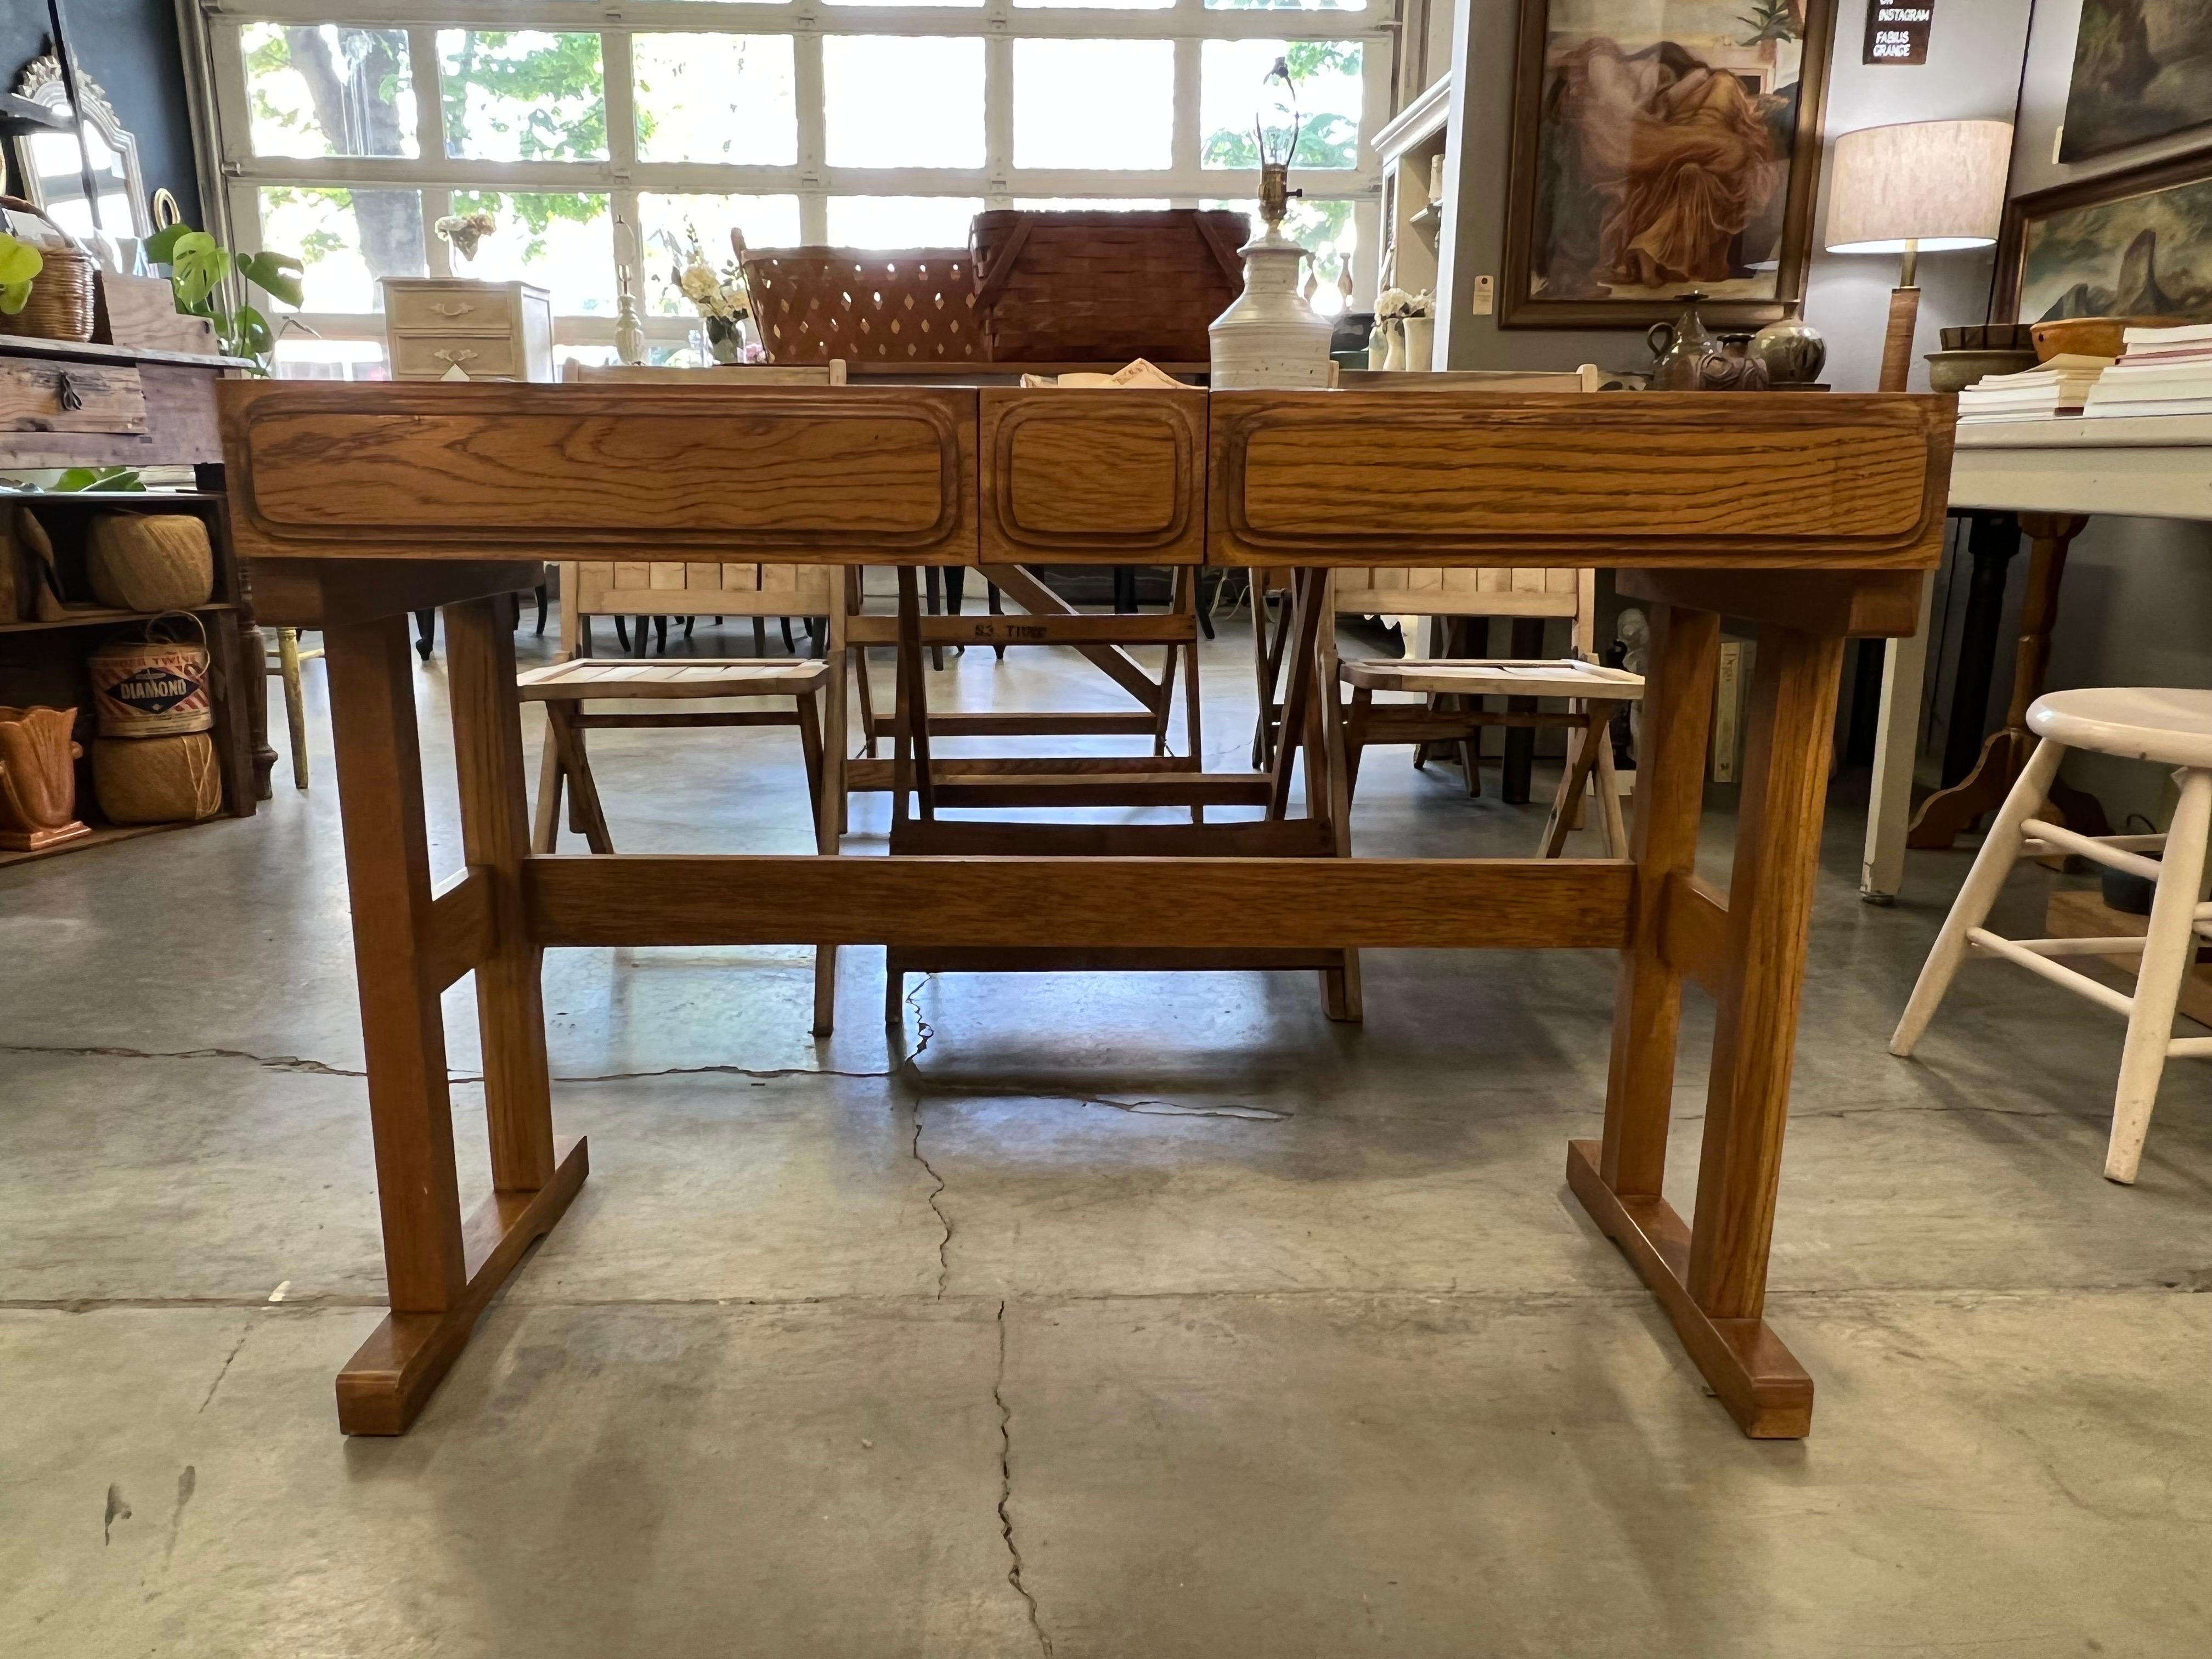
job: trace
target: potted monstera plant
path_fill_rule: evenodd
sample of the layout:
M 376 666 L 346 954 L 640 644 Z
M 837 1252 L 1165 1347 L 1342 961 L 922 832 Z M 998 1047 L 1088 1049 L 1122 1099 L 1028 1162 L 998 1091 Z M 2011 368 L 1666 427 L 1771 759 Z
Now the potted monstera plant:
M 252 361 L 264 376 L 269 373 L 275 342 L 274 332 L 265 314 L 251 302 L 252 290 L 257 288 L 283 304 L 297 307 L 302 302 L 301 260 L 295 256 L 267 251 L 236 256 L 210 234 L 178 222 L 155 234 L 143 246 L 149 262 L 167 265 L 179 311 L 207 318 L 215 325 L 219 346 L 225 355 Z M 246 287 L 234 307 L 230 283 L 234 273 Z

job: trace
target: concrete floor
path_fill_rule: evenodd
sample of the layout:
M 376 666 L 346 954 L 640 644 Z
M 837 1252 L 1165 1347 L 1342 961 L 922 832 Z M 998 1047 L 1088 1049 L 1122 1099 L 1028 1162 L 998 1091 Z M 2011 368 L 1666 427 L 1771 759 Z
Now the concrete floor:
M 805 951 L 568 951 L 547 964 L 558 1121 L 592 1137 L 592 1177 L 565 1221 L 525 1266 L 412 1435 L 349 1443 L 334 1431 L 331 1375 L 379 1318 L 381 1276 L 326 728 L 318 702 L 314 786 L 233 821 L 0 872 L 0 1644 L 7 1656 L 1316 1655 L 2203 1655 L 2212 1644 L 2212 1127 L 2200 1067 L 2175 1065 L 2136 1188 L 2099 1178 L 2119 1022 L 2002 965 L 1972 966 L 1915 1063 L 1882 1045 L 1966 857 L 1917 854 L 1896 909 L 1856 902 L 1856 808 L 1832 811 L 1772 1274 L 1771 1321 L 1818 1380 L 1815 1434 L 1802 1444 L 1741 1439 L 1620 1257 L 1564 1192 L 1564 1142 L 1598 1129 L 1613 964 L 1600 954 L 1369 954 L 1365 1025 L 1331 1026 L 1310 976 L 939 978 L 915 989 L 902 1031 L 880 1024 L 880 953 L 848 951 L 837 1037 L 810 1040 Z M 807 846 L 787 733 L 607 734 L 596 746 L 618 845 L 638 851 Z M 1542 816 L 1411 771 L 1399 750 L 1370 761 L 1356 828 L 1365 852 L 1525 852 Z M 1110 702 L 1103 680 L 1054 657 L 975 652 L 938 682 L 946 704 Z M 1232 763 L 1249 731 L 1245 637 L 1233 630 L 1206 657 L 1209 747 Z M 1691 998 L 1671 1196 L 1690 1208 L 1710 1011 Z M 479 1092 L 455 1091 L 470 1197 L 485 1186 Z M 2020 874 L 1999 925 L 2029 927 L 2053 877 Z M 441 663 L 421 673 L 427 749 L 444 765 Z M 447 1002 L 456 1074 L 475 1064 L 466 988 Z M 449 778 L 431 806 L 437 864 L 458 858 Z M 882 798 L 860 808 L 849 851 L 881 850 Z

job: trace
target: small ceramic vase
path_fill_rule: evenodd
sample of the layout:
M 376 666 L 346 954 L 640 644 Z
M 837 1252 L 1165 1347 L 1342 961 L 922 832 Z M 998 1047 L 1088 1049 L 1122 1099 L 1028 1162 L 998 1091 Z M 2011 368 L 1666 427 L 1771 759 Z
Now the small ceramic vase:
M 1433 369 L 1434 318 L 1428 316 L 1409 316 L 1402 320 L 1407 368 L 1419 372 L 1427 372 Z
M 1765 326 L 1750 338 L 1748 354 L 1764 366 L 1771 386 L 1808 385 L 1819 381 L 1827 353 L 1825 338 L 1816 328 L 1796 315 L 1794 305 L 1791 315 Z
M 72 740 L 78 712 L 74 708 L 0 707 L 0 850 L 33 851 L 88 834 L 88 826 L 76 819 L 76 760 L 82 756 L 82 748 Z
M 1402 319 L 1390 319 L 1383 324 L 1387 338 L 1387 352 L 1383 368 L 1391 371 L 1402 371 L 1407 368 L 1406 351 L 1406 335 Z
M 1368 367 L 1370 371 L 1381 371 L 1388 362 L 1390 327 L 1389 320 L 1378 318 L 1373 324 L 1367 348 Z

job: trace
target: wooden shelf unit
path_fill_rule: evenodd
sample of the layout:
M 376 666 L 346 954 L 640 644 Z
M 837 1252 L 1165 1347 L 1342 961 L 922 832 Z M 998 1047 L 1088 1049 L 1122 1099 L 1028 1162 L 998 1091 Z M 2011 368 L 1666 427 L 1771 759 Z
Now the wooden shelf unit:
M 1432 165 L 1444 156 L 1449 142 L 1451 79 L 1448 74 L 1430 85 L 1375 135 L 1374 144 L 1383 167 L 1384 283 L 1408 291 L 1437 293 L 1444 228 L 1449 216 L 1441 206 L 1431 206 L 1429 190 Z M 1440 343 L 1446 331 L 1437 330 Z
M 82 556 L 87 520 L 100 510 L 190 514 L 205 523 L 215 555 L 215 587 L 208 603 L 190 609 L 205 628 L 213 678 L 214 743 L 226 817 L 250 817 L 265 794 L 273 752 L 267 747 L 263 638 L 252 623 L 250 592 L 232 546 L 214 401 L 217 380 L 249 365 L 224 357 L 0 334 L 0 379 L 9 390 L 7 406 L 0 409 L 0 476 L 17 477 L 76 466 L 192 469 L 195 489 L 0 495 L 0 513 L 28 509 L 52 537 L 65 601 L 89 605 Z M 116 825 L 100 822 L 89 760 L 95 726 L 88 657 L 112 632 L 151 620 L 151 614 L 101 606 L 47 621 L 16 613 L 0 619 L 0 705 L 76 708 L 80 711 L 76 737 L 88 751 L 78 769 L 77 815 L 94 833 L 33 853 L 0 853 L 0 868 L 185 824 Z M 58 409 L 74 414 L 76 430 L 56 416 Z M 82 398 L 80 408 L 63 399 L 72 388 Z

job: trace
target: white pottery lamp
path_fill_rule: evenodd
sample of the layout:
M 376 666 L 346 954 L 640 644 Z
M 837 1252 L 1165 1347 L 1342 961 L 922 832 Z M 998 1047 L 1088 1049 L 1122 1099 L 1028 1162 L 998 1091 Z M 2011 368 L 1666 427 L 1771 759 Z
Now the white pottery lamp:
M 1300 124 L 1285 59 L 1279 58 L 1265 78 L 1255 128 L 1261 160 L 1259 206 L 1264 228 L 1239 251 L 1244 261 L 1243 291 L 1210 326 L 1210 385 L 1217 390 L 1325 388 L 1329 385 L 1331 323 L 1314 312 L 1299 292 L 1298 279 L 1305 250 L 1280 233 L 1288 200 L 1287 171 L 1297 144 Z
M 1827 252 L 1840 253 L 1887 253 L 1901 255 L 1900 281 L 1892 294 L 1879 390 L 1905 391 L 1919 299 L 1916 268 L 1919 254 L 1988 246 L 1996 240 L 2003 205 L 2014 129 L 1998 119 L 1913 123 L 1859 130 L 1836 140 L 1826 224 Z

